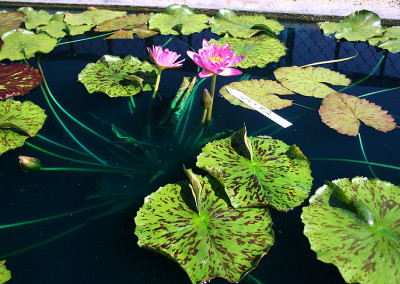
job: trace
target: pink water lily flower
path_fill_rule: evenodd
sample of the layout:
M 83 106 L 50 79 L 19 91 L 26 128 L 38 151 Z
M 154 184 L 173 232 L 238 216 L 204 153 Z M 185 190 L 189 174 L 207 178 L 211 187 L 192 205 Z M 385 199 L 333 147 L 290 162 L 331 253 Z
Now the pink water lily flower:
M 202 49 L 199 49 L 197 53 L 191 51 L 187 51 L 187 55 L 199 66 L 204 69 L 199 74 L 200 78 L 210 77 L 214 75 L 229 76 L 240 75 L 242 72 L 234 68 L 229 68 L 236 64 L 242 60 L 245 56 L 241 56 L 234 58 L 235 54 L 235 50 L 230 50 L 230 44 L 228 43 L 222 47 L 218 47 L 215 43 L 211 44 L 206 40 L 204 38 Z
M 155 63 L 158 67 L 160 70 L 169 69 L 173 69 L 177 68 L 182 67 L 182 62 L 186 59 L 183 59 L 177 62 L 175 62 L 181 55 L 169 50 L 168 48 L 164 50 L 163 50 L 161 46 L 152 46 L 151 50 L 148 46 L 147 48 L 151 61 Z

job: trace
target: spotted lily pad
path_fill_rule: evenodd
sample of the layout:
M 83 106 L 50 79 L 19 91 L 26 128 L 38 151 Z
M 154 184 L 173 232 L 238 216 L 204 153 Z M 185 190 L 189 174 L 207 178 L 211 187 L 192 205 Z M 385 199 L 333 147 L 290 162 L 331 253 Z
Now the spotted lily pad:
M 11 279 L 11 272 L 6 268 L 5 263 L 6 261 L 4 260 L 2 261 L 0 261 L 0 283 L 4 283 Z
M 360 10 L 362 11 L 357 11 L 345 17 L 339 22 L 327 22 L 319 23 L 321 29 L 323 29 L 325 35 L 328 35 L 334 33 L 336 38 L 339 39 L 343 38 L 350 41 L 365 41 L 370 38 L 378 35 L 382 34 L 385 28 L 381 26 L 381 21 L 380 17 L 376 14 L 370 11 L 366 10 Z
M 42 78 L 38 71 L 31 67 L 26 65 L 20 64 L 4 64 L 0 63 L 0 100 L 7 99 L 12 97 L 24 95 L 37 86 L 40 85 Z
M 24 145 L 26 139 L 36 135 L 41 128 L 45 120 L 46 116 L 43 109 L 29 101 L 20 102 L 9 99 L 5 101 L 0 101 L 0 154 L 1 154 L 7 151 Z
M 241 106 L 247 108 L 252 109 L 251 107 L 236 98 L 229 93 L 226 88 L 227 87 L 240 91 L 246 95 L 259 103 L 265 107 L 271 110 L 281 109 L 292 105 L 292 100 L 282 99 L 274 94 L 286 95 L 295 94 L 284 87 L 280 84 L 275 81 L 269 80 L 244 80 L 246 81 L 234 82 L 229 84 L 221 88 L 219 92 L 226 99 L 232 104 Z
M 34 32 L 23 29 L 17 29 L 19 30 L 14 30 L 4 33 L 2 37 L 4 43 L 0 52 L 0 60 L 6 59 L 15 60 L 23 60 L 24 58 L 28 59 L 34 57 L 37 52 L 44 53 L 48 53 L 54 49 L 57 44 L 57 40 L 44 33 L 35 34 Z
M 334 85 L 347 86 L 351 83 L 350 79 L 339 73 L 322 67 L 302 67 L 294 66 L 292 67 L 282 67 L 274 71 L 274 74 L 277 80 L 285 87 L 295 92 L 305 96 L 311 96 L 321 98 L 323 98 L 332 93 L 337 92 L 323 83 L 328 83 Z
M 78 76 L 78 81 L 84 84 L 89 93 L 100 92 L 104 93 L 111 97 L 132 96 L 142 91 L 147 91 L 152 89 L 156 82 L 157 70 L 155 66 L 147 62 L 142 62 L 135 57 L 129 55 L 122 59 L 118 56 L 104 55 L 95 63 L 90 63 L 82 70 Z M 129 75 L 135 75 L 135 77 L 144 80 L 142 81 L 125 79 Z
M 136 33 L 136 35 L 141 38 L 145 38 L 150 37 L 158 33 L 157 31 L 151 30 L 148 28 L 147 23 L 151 15 L 149 14 L 132 14 L 107 21 L 99 25 L 95 30 L 99 32 L 117 31 L 116 33 L 106 38 L 109 39 L 132 39 Z
M 226 36 L 221 38 L 217 41 L 213 39 L 210 41 L 211 43 L 215 42 L 219 46 L 225 45 L 226 43 L 230 43 L 231 50 L 235 50 L 235 56 L 244 56 L 244 59 L 235 65 L 235 66 L 243 68 L 248 68 L 257 66 L 261 68 L 272 62 L 278 62 L 280 58 L 286 54 L 286 48 L 283 43 L 279 40 L 273 37 L 266 35 L 261 35 L 259 36 L 255 36 L 248 39 L 233 38 Z
M 390 115 L 379 106 L 366 100 L 354 96 L 341 93 L 335 93 L 326 97 L 323 101 L 319 111 L 321 117 L 323 122 L 340 133 L 352 136 L 356 136 L 358 134 L 360 125 L 360 120 L 366 124 L 380 131 L 386 132 L 395 129 L 396 125 L 392 116 Z
M 0 11 L 0 37 L 4 32 L 15 29 L 19 28 L 20 25 L 25 18 L 25 16 L 23 13 L 16 11 L 10 11 L 12 12 L 4 11 Z
M 231 36 L 231 37 L 244 38 L 246 39 L 260 32 L 265 31 L 276 34 L 279 34 L 284 28 L 278 21 L 271 19 L 267 19 L 262 15 L 244 15 L 240 16 L 236 15 L 234 11 L 227 9 L 220 9 L 216 16 L 210 19 L 211 31 L 216 34 L 223 35 L 227 34 Z
M 185 5 L 174 4 L 167 7 L 164 13 L 159 13 L 151 16 L 148 23 L 150 29 L 159 31 L 161 34 L 166 35 L 170 34 L 177 35 L 182 34 L 187 35 L 201 31 L 209 27 L 205 24 L 210 20 L 208 16 L 204 14 L 198 14 L 194 13 L 192 9 Z
M 400 188 L 388 182 L 377 179 L 370 179 L 357 177 L 350 180 L 346 178 L 329 182 L 317 190 L 314 196 L 310 197 L 310 206 L 303 208 L 302 219 L 305 225 L 304 233 L 310 241 L 311 247 L 317 254 L 319 260 L 336 265 L 347 283 L 398 283 L 400 275 Z
M 138 237 L 138 244 L 168 256 L 175 260 L 186 272 L 193 283 L 201 283 L 220 276 L 231 282 L 237 282 L 256 266 L 261 258 L 267 253 L 274 239 L 269 212 L 266 208 L 250 208 L 238 209 L 232 208 L 224 197 L 223 189 L 219 183 L 210 177 L 201 177 L 188 170 L 186 171 L 191 183 L 183 181 L 173 184 L 168 184 L 145 198 L 144 206 L 139 210 L 135 219 L 136 227 L 135 233 Z M 194 197 L 195 201 L 193 206 L 187 203 Z M 189 197 L 192 190 L 193 197 Z
M 224 187 L 232 204 L 235 208 L 239 207 L 260 206 L 270 205 L 279 210 L 288 210 L 301 204 L 308 196 L 312 183 L 311 171 L 308 160 L 296 145 L 289 146 L 280 140 L 247 137 L 246 129 L 243 128 L 228 138 L 214 141 L 208 144 L 202 149 L 202 153 L 197 158 L 197 165 L 219 180 Z

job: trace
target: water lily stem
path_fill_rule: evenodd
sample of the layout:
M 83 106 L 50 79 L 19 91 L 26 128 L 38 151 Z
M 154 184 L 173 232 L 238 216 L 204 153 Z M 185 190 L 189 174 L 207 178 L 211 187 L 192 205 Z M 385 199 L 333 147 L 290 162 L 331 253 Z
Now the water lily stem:
M 151 140 L 151 125 L 150 127 L 151 119 L 151 113 L 154 101 L 159 87 L 162 71 L 160 68 L 157 77 L 156 82 L 152 96 L 149 104 L 147 116 L 147 124 L 146 128 L 147 132 L 147 136 L 149 143 Z
M 213 104 L 215 90 L 216 80 L 217 75 L 215 73 L 212 77 L 211 86 L 210 94 L 211 96 L 211 104 L 207 112 L 207 121 L 208 123 L 211 119 Z M 204 123 L 204 121 L 201 122 Z
M 369 165 L 382 167 L 389 168 L 397 170 L 400 170 L 400 167 L 389 165 L 377 163 L 364 161 L 347 159 L 333 158 L 308 158 L 308 160 L 313 161 L 311 160 L 318 161 L 316 160 L 325 161 L 330 161 L 347 162 L 356 163 L 365 164 Z
M 72 168 L 64 167 L 57 167 L 51 168 L 45 167 L 41 167 L 40 170 L 47 171 L 67 171 L 84 172 L 103 173 L 109 173 L 126 174 L 130 175 L 135 174 L 137 174 L 136 170 L 128 170 L 108 169 L 88 168 L 76 168 L 70 167 Z

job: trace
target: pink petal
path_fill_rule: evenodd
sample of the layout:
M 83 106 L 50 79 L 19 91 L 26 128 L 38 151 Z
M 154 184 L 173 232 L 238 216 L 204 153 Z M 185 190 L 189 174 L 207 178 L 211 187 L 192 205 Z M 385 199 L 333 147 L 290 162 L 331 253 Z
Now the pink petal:
M 243 73 L 239 70 L 234 68 L 227 68 L 220 73 L 218 73 L 218 75 L 225 76 L 233 76 L 242 74 Z
M 207 67 L 207 63 L 206 65 L 207 62 L 204 62 L 201 57 L 197 54 L 195 54 L 192 59 L 194 62 L 196 64 L 202 68 L 204 69 L 208 69 Z
M 243 60 L 244 56 L 241 56 L 237 57 L 233 59 L 230 61 L 228 66 L 232 66 L 236 64 L 242 60 Z
M 204 70 L 200 72 L 199 75 L 200 78 L 205 78 L 210 77 L 214 75 L 215 74 L 206 70 Z
M 203 45 L 203 49 L 206 48 L 206 49 L 210 47 L 210 45 L 206 39 L 203 39 L 202 43 Z
M 187 51 L 187 55 L 193 60 L 193 56 L 195 55 L 199 55 L 198 54 L 192 51 Z

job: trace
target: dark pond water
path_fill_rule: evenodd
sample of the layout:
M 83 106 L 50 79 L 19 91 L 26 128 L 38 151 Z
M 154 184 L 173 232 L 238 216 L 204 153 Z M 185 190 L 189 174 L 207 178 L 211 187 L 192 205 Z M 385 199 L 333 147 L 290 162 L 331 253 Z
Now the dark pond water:
M 166 151 L 178 162 L 167 165 L 171 173 L 152 185 L 126 175 L 57 171 L 22 172 L 18 165 L 18 155 L 37 156 L 45 167 L 81 167 L 81 165 L 56 158 L 26 145 L 0 157 L 0 225 L 52 216 L 84 208 L 122 197 L 113 203 L 91 210 L 35 224 L 0 230 L 0 258 L 7 258 L 7 266 L 12 272 L 12 283 L 42 284 L 47 283 L 190 283 L 189 279 L 176 263 L 158 254 L 138 247 L 133 218 L 142 205 L 144 197 L 162 185 L 183 179 L 182 163 L 193 169 L 197 152 L 181 160 L 185 153 Z M 169 36 L 157 36 L 149 40 L 120 40 L 106 41 L 102 38 L 62 45 L 49 54 L 43 55 L 41 62 L 51 90 L 57 100 L 71 115 L 108 138 L 114 139 L 110 124 L 114 124 L 131 136 L 142 137 L 142 132 L 129 109 L 129 98 L 112 99 L 102 94 L 89 94 L 77 80 L 77 76 L 87 63 L 96 61 L 104 54 L 123 56 L 131 54 L 142 59 L 147 57 L 145 46 L 165 44 Z M 289 128 L 282 130 L 266 118 L 255 112 L 234 106 L 221 97 L 216 97 L 211 132 L 216 133 L 225 129 L 238 130 L 246 124 L 249 135 L 270 135 L 290 145 L 295 143 L 308 158 L 339 158 L 364 161 L 359 139 L 339 134 L 322 123 L 318 112 L 296 105 L 276 112 L 287 119 L 303 114 Z M 276 242 L 251 275 L 259 280 L 245 278 L 242 283 L 345 283 L 336 267 L 319 261 L 302 232 L 303 226 L 300 217 L 302 206 L 288 212 L 271 211 Z M 310 25 L 305 29 L 298 23 L 288 23 L 280 38 L 288 48 L 288 54 L 277 63 L 262 69 L 254 68 L 243 71 L 256 79 L 270 77 L 275 69 L 282 66 L 302 65 L 332 59 L 348 57 L 355 54 L 354 47 L 360 54 L 352 60 L 324 66 L 345 74 L 355 82 L 369 75 L 377 65 L 384 53 L 365 43 L 337 43 L 334 39 L 323 36 L 316 26 Z M 362 124 L 360 131 L 364 149 L 369 161 L 398 166 L 400 134 L 398 129 L 384 134 Z M 347 90 L 347 94 L 360 95 L 399 86 L 400 78 L 400 56 L 389 53 L 367 80 Z M 312 193 L 327 180 L 348 177 L 362 176 L 373 177 L 370 169 L 365 165 L 355 163 L 327 161 L 310 161 L 314 180 Z M 116 165 L 129 165 L 137 163 L 134 159 L 115 150 L 106 143 L 84 130 L 56 108 L 57 113 L 68 128 L 81 142 L 100 157 Z M 73 148 L 79 148 L 54 117 L 39 87 L 25 97 L 45 109 L 48 117 L 40 135 Z M 179 86 L 182 76 L 196 75 L 194 64 L 188 58 L 182 69 L 164 72 L 160 88 L 163 100 L 157 100 L 154 107 L 155 121 Z M 395 116 L 400 117 L 400 102 L 399 89 L 366 97 Z M 205 32 L 173 39 L 168 45 L 170 49 L 186 55 L 187 44 L 199 49 L 203 38 L 209 39 L 215 35 Z M 64 156 L 81 158 L 79 155 L 36 137 L 28 140 L 31 144 Z M 380 167 L 373 167 L 376 177 L 396 184 L 400 183 L 399 171 Z M 145 117 L 151 92 L 136 95 L 135 100 L 141 116 Z M 198 90 L 193 104 L 188 129 L 194 127 L 201 115 Z M 321 100 L 294 95 L 293 102 L 317 109 Z M 217 79 L 217 90 L 241 77 L 219 77 Z M 154 136 L 162 142 L 166 139 L 163 131 L 155 131 Z M 198 89 L 209 88 L 211 79 L 207 79 Z M 11 256 L 7 254 L 26 249 L 18 254 Z M 217 279 L 211 283 L 227 283 Z M 149 175 L 156 174 L 150 168 Z

